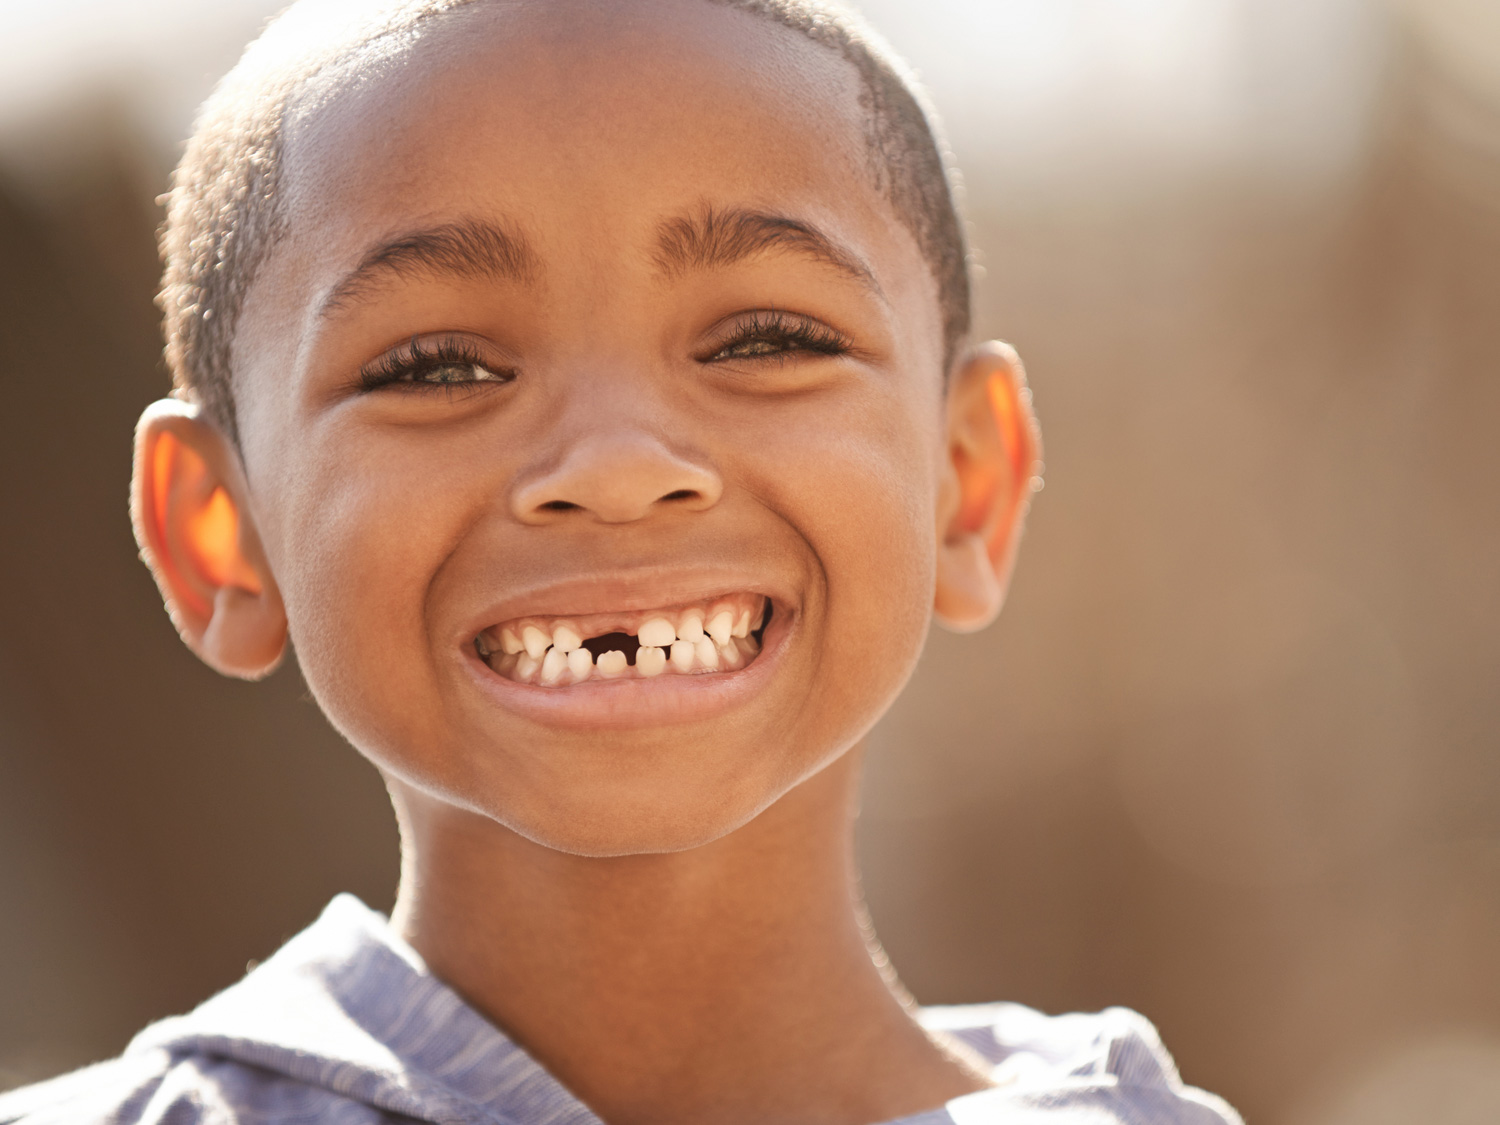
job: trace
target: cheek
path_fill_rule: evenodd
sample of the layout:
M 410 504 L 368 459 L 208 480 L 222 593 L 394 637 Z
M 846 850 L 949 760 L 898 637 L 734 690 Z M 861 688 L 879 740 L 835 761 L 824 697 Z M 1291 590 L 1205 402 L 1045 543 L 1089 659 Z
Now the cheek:
M 287 607 L 293 641 L 307 682 L 332 722 L 354 743 L 376 755 L 430 744 L 439 720 L 438 676 L 427 611 L 433 581 L 487 490 L 468 464 L 447 463 L 425 446 L 420 453 L 400 440 L 371 442 L 334 430 L 299 444 L 309 454 L 278 474 L 280 519 L 273 563 Z
M 935 565 L 935 488 L 931 447 L 936 433 L 911 403 L 897 394 L 868 393 L 829 402 L 832 409 L 810 413 L 802 406 L 757 428 L 755 487 L 763 489 L 807 542 L 824 575 L 819 667 L 819 697 L 825 707 L 842 699 L 844 721 L 857 724 L 856 738 L 882 713 L 909 677 L 925 640 L 932 602 Z

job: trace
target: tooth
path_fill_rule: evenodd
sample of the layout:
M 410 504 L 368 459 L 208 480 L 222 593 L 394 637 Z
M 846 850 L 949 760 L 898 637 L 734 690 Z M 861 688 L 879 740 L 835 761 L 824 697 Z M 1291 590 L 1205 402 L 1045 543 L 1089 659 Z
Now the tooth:
M 640 628 L 637 635 L 641 645 L 645 646 L 662 648 L 669 647 L 676 639 L 676 632 L 672 624 L 664 617 L 653 617 L 644 623 Z
M 761 629 L 765 623 L 766 613 L 768 605 L 768 599 L 760 596 L 751 626 L 752 632 Z
M 588 649 L 579 647 L 567 654 L 567 663 L 575 682 L 582 682 L 590 677 L 593 671 L 593 658 Z
M 541 666 L 541 661 L 527 652 L 519 654 L 513 678 L 519 682 L 531 683 Z
M 685 639 L 675 642 L 671 647 L 670 658 L 672 665 L 678 672 L 685 673 L 691 670 L 694 660 L 694 644 Z
M 613 678 L 624 674 L 628 666 L 628 661 L 624 652 L 619 650 L 611 650 L 602 654 L 597 658 L 596 667 L 600 677 Z
M 743 662 L 734 638 L 726 643 L 719 645 L 717 649 L 720 660 L 720 667 L 725 670 L 735 670 L 742 666 Z
M 761 649 L 761 645 L 753 635 L 745 638 L 741 639 L 736 642 L 741 653 L 748 658 L 757 655 Z
M 705 615 L 703 610 L 695 608 L 684 611 L 675 634 L 683 641 L 694 643 L 702 639 L 704 633 L 703 624 Z
M 644 646 L 638 650 L 635 664 L 640 675 L 647 678 L 655 677 L 665 671 L 667 660 L 666 653 L 662 647 Z
M 483 632 L 476 637 L 475 646 L 477 653 L 482 660 L 487 660 L 492 651 L 487 637 Z
M 719 652 L 710 637 L 703 637 L 694 645 L 694 652 L 698 665 L 706 669 L 713 670 L 719 668 Z
M 495 672 L 507 678 L 514 678 L 515 669 L 520 658 L 518 654 L 503 654 L 493 653 L 489 659 L 489 664 Z
M 563 653 L 568 654 L 576 650 L 581 646 L 583 638 L 574 628 L 566 624 L 561 624 L 554 628 L 551 641 L 553 647 Z
M 535 626 L 528 625 L 523 628 L 521 635 L 522 644 L 526 653 L 535 659 L 540 659 L 551 644 L 551 638 L 544 632 Z
M 740 610 L 735 619 L 732 631 L 732 635 L 737 638 L 747 637 L 750 631 L 750 621 L 751 611 L 748 607 Z
M 540 682 L 545 686 L 552 686 L 557 684 L 568 667 L 568 656 L 554 647 L 549 648 L 542 663 Z
M 501 629 L 499 645 L 502 652 L 507 655 L 516 655 L 523 651 L 525 646 L 513 630 L 507 627 Z
M 734 620 L 732 611 L 726 609 L 719 612 L 709 619 L 705 627 L 707 632 L 717 644 L 722 645 L 728 642 L 732 634 Z

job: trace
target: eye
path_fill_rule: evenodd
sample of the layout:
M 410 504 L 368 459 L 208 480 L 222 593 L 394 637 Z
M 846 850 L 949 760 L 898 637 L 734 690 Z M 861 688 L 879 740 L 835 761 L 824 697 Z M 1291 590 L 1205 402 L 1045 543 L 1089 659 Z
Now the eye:
M 444 364 L 411 372 L 409 381 L 438 385 L 448 385 L 465 383 L 503 381 L 502 376 L 476 364 Z
M 823 322 L 801 315 L 772 310 L 749 313 L 730 324 L 723 335 L 702 358 L 701 363 L 776 358 L 787 359 L 799 354 L 813 356 L 835 356 L 847 353 L 853 345 L 844 335 Z
M 415 337 L 398 348 L 386 353 L 360 370 L 360 387 L 367 392 L 384 388 L 420 390 L 443 389 L 450 392 L 512 382 L 517 377 L 514 370 L 497 368 L 490 364 L 471 341 L 457 337 L 446 337 L 430 340 Z

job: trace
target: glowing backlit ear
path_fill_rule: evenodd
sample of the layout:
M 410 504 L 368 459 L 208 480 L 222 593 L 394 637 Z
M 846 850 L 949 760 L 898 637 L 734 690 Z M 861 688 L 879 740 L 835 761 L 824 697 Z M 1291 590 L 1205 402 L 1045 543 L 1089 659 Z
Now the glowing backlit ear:
M 1040 479 L 1040 436 L 1020 359 L 1009 345 L 992 340 L 973 349 L 954 374 L 947 399 L 948 459 L 938 505 L 939 548 L 934 609 L 938 621 L 957 631 L 978 630 L 993 621 L 1003 603 L 1030 498 Z
M 287 634 L 285 612 L 246 505 L 247 492 L 239 459 L 217 428 L 202 419 L 195 405 L 168 399 L 150 405 L 137 426 L 131 508 L 132 520 L 141 554 L 153 574 L 174 625 L 190 648 L 212 667 L 227 675 L 256 680 L 273 670 L 284 652 Z

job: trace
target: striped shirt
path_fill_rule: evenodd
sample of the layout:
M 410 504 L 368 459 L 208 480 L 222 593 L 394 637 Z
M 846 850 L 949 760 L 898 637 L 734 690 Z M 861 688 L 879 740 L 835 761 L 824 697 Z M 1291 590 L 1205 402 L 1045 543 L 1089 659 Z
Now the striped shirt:
M 392 1125 L 426 1121 L 443 1125 L 602 1125 L 595 1115 L 523 1050 L 428 972 L 419 955 L 389 931 L 385 918 L 350 896 L 338 896 L 315 923 L 239 982 L 190 1013 L 150 1025 L 116 1059 L 0 1096 L 0 1125 Z M 1151 1024 L 1128 1009 L 1050 1017 L 1019 1005 L 1000 1004 L 923 1009 L 922 1022 L 966 1042 L 994 1067 L 995 1088 L 959 1097 L 940 1109 L 904 1119 L 898 1125 L 1241 1125 L 1240 1118 L 1222 1100 L 1182 1085 Z

